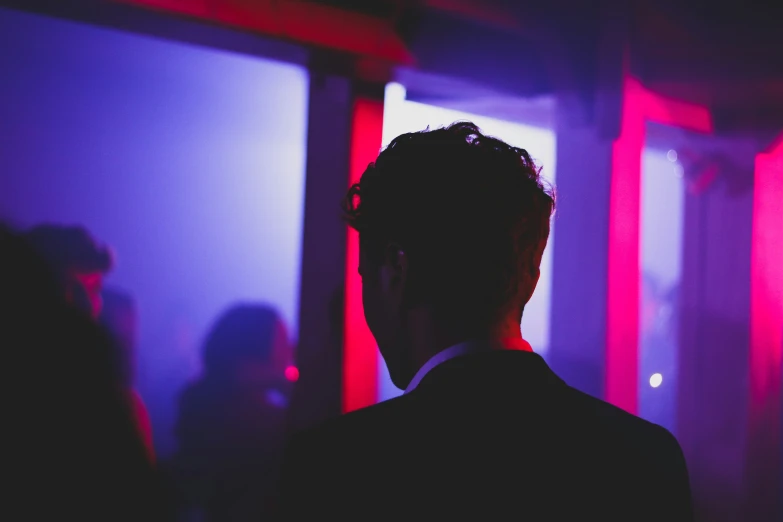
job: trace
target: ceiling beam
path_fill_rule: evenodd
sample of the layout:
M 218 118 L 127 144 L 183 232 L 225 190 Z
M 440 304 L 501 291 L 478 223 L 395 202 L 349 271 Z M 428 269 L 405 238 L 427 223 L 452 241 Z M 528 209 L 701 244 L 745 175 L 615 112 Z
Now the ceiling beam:
M 420 3 L 426 8 L 439 11 L 443 11 L 475 21 L 485 23 L 500 28 L 519 30 L 524 28 L 516 12 L 498 3 L 497 0 L 424 0 Z
M 415 62 L 413 56 L 388 20 L 325 5 L 298 0 L 105 0 L 109 2 L 125 4 L 173 15 L 184 16 L 237 29 L 279 38 L 311 46 L 325 48 L 401 65 L 411 65 Z

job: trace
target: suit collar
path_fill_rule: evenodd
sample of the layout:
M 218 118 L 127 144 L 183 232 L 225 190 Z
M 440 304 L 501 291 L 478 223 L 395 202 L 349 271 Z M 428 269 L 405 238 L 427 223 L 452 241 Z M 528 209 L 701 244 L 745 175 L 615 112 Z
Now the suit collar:
M 532 353 L 532 348 L 527 342 L 520 339 L 510 340 L 506 341 L 502 340 L 483 340 L 477 339 L 463 342 L 445 349 L 435 355 L 423 366 L 419 370 L 411 381 L 405 391 L 406 394 L 416 389 L 423 379 L 435 369 L 454 359 L 472 355 L 485 354 L 495 352 L 508 352 L 519 351 Z

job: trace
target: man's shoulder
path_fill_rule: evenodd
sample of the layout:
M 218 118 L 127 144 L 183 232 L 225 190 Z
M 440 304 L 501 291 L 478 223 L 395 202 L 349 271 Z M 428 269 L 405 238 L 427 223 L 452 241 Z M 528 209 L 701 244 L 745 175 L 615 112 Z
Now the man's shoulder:
M 570 388 L 570 400 L 580 412 L 573 415 L 581 420 L 581 427 L 585 428 L 578 436 L 584 439 L 579 447 L 595 465 L 599 463 L 611 478 L 611 487 L 616 491 L 624 491 L 626 502 L 634 501 L 645 502 L 653 497 L 652 508 L 661 520 L 692 520 L 692 513 L 687 465 L 681 448 L 675 437 L 665 428 L 631 414 L 620 408 Z M 585 432 L 590 434 L 586 437 L 581 437 Z
M 390 431 L 400 426 L 400 420 L 406 415 L 409 404 L 409 399 L 406 395 L 389 400 L 332 418 L 314 427 L 302 431 L 292 436 L 292 444 L 298 447 L 317 446 L 325 445 L 349 447 L 364 443 L 371 438 L 377 439 L 378 435 L 388 435 Z
M 568 387 L 566 394 L 567 400 L 571 405 L 569 409 L 574 421 L 584 425 L 596 436 L 607 442 L 609 447 L 613 447 L 619 449 L 636 449 L 648 454 L 654 453 L 656 448 L 661 451 L 680 453 L 680 447 L 673 435 L 665 428 L 641 418 L 607 402 L 596 398 L 573 388 Z
M 308 515 L 301 511 L 311 505 L 316 505 L 326 513 L 345 513 L 346 508 L 350 513 L 355 507 L 344 503 L 345 489 L 349 489 L 365 500 L 364 506 L 372 503 L 369 499 L 385 491 L 383 484 L 396 474 L 390 465 L 396 434 L 404 432 L 400 420 L 408 415 L 410 401 L 408 397 L 403 396 L 333 418 L 313 427 L 292 435 L 287 445 L 281 481 L 281 504 L 296 515 L 284 518 L 294 520 L 306 519 Z

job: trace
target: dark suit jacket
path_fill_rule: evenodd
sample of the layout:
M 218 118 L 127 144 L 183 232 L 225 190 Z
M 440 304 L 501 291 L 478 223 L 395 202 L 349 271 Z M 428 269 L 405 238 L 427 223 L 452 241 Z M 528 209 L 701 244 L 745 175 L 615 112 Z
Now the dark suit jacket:
M 571 388 L 561 381 L 537 354 L 511 351 L 462 356 L 448 361 L 433 369 L 410 394 L 337 418 L 316 429 L 293 438 L 283 473 L 280 518 L 292 520 L 454 520 L 547 520 L 688 521 L 692 519 L 689 483 L 685 463 L 678 442 L 664 429 Z

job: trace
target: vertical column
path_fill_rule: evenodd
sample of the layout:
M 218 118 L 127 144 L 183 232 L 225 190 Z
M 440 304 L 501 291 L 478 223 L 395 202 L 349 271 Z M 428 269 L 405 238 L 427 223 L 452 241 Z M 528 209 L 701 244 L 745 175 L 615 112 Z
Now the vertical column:
M 612 140 L 601 136 L 592 125 L 576 126 L 560 121 L 557 127 L 557 183 L 558 207 L 554 218 L 557 231 L 553 247 L 551 320 L 550 347 L 546 358 L 552 367 L 568 384 L 599 398 L 604 397 L 607 281 L 609 206 Z
M 353 101 L 351 80 L 346 77 L 311 69 L 308 126 L 304 224 L 300 288 L 299 328 L 297 358 L 300 375 L 290 412 L 291 428 L 296 431 L 318 423 L 341 412 L 342 370 L 342 325 L 346 248 L 345 225 L 339 215 L 339 203 L 344 195 L 349 178 Z
M 591 126 L 581 128 L 564 125 L 558 127 L 558 191 L 561 203 L 556 216 L 557 238 L 554 246 L 552 324 L 559 326 L 552 329 L 550 356 L 553 367 L 572 386 L 635 413 L 637 406 L 638 301 L 639 293 L 639 214 L 641 153 L 644 139 L 644 120 L 628 91 L 637 87 L 632 80 L 626 80 L 624 88 L 616 92 L 622 105 L 619 136 L 614 140 Z
M 783 437 L 781 426 L 781 406 L 783 389 L 781 385 L 781 365 L 783 358 L 783 216 L 783 135 L 769 152 L 758 155 L 755 161 L 750 279 L 750 339 L 749 372 L 750 394 L 748 406 L 748 423 L 746 469 L 747 512 L 749 521 L 778 520 L 783 517 L 783 482 L 781 464 Z
M 358 180 L 369 162 L 376 158 L 381 145 L 384 85 L 367 83 L 327 71 L 345 65 L 320 55 L 311 67 L 311 80 L 309 104 L 306 193 L 301 275 L 299 344 L 297 354 L 300 377 L 290 414 L 292 430 L 300 430 L 342 413 L 373 404 L 377 399 L 377 348 L 364 320 L 361 298 L 361 281 L 358 275 L 358 235 L 347 227 L 341 217 L 340 204 L 350 184 Z
M 345 270 L 345 328 L 343 353 L 344 359 L 343 397 L 342 406 L 343 412 L 348 412 L 377 403 L 378 394 L 378 351 L 377 346 L 365 322 L 362 303 L 361 279 L 358 273 L 359 243 L 357 231 L 348 230 Z M 382 143 L 384 85 L 358 85 L 352 107 L 352 133 L 350 143 L 350 184 L 358 182 L 367 165 L 376 159 Z
M 753 192 L 747 184 L 741 189 L 732 189 L 728 179 L 751 179 L 755 152 L 725 138 L 720 150 L 731 151 L 713 184 L 703 189 L 691 190 L 686 194 L 681 287 L 677 435 L 688 463 L 696 512 L 699 520 L 748 520 L 743 513 L 744 468 L 748 389 L 748 356 L 750 333 L 751 230 L 753 207 Z M 686 170 L 686 176 L 697 174 Z
M 607 401 L 632 413 L 636 413 L 638 408 L 639 285 L 640 275 L 640 229 L 641 159 L 645 136 L 645 123 L 643 89 L 635 79 L 627 76 L 623 79 L 622 100 L 622 113 L 620 134 L 613 144 L 612 149 L 610 193 L 607 284 L 606 389 L 605 397 Z
M 607 318 L 607 285 L 609 252 L 610 200 L 613 142 L 620 132 L 622 103 L 623 53 L 627 20 L 621 12 L 602 9 L 598 38 L 590 34 L 581 34 L 578 26 L 559 33 L 577 35 L 574 39 L 548 41 L 550 72 L 557 89 L 557 178 L 558 206 L 555 217 L 556 238 L 553 246 L 553 269 L 550 347 L 546 358 L 553 369 L 571 385 L 596 397 L 605 397 Z M 593 64 L 595 69 L 585 70 L 585 64 Z
M 610 122 L 581 128 L 564 125 L 558 127 L 558 188 L 561 199 L 556 222 L 558 233 L 554 252 L 552 325 L 563 325 L 552 330 L 551 358 L 554 368 L 573 386 L 634 413 L 637 409 L 640 185 L 641 154 L 644 141 L 644 115 L 642 111 L 641 86 L 633 79 L 621 73 L 620 89 L 607 89 L 615 97 L 618 134 L 612 137 Z M 622 62 L 619 58 L 615 64 L 621 72 Z

